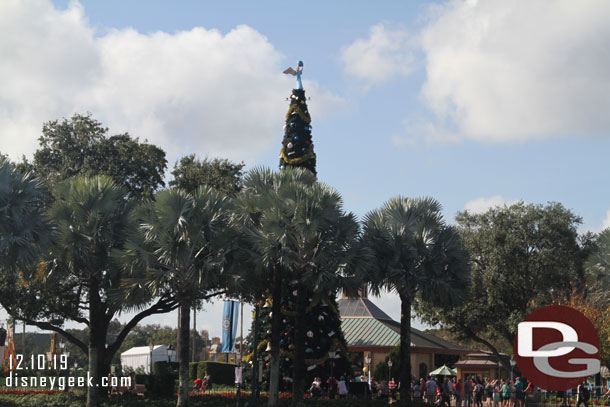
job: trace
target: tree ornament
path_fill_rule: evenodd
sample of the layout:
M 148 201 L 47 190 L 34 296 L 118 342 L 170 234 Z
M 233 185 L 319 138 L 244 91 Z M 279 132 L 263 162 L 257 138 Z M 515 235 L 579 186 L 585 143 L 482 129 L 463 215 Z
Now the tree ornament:
M 290 142 L 287 144 L 287 148 L 291 149 L 292 147 L 293 149 L 293 144 L 294 143 Z
M 314 334 L 312 331 L 309 331 L 308 330 L 307 335 L 309 338 L 313 338 Z
M 306 353 L 313 353 L 313 349 L 311 348 L 306 348 Z
M 294 345 L 292 344 L 291 344 L 288 346 L 289 350 L 293 350 L 294 349 Z
M 295 290 L 292 292 L 293 296 L 297 296 L 298 292 L 299 291 Z
M 324 316 L 323 315 L 319 315 L 318 317 L 318 321 L 323 321 L 324 320 Z
M 297 135 L 295 135 L 293 139 L 296 141 L 300 140 L 299 139 L 299 136 Z

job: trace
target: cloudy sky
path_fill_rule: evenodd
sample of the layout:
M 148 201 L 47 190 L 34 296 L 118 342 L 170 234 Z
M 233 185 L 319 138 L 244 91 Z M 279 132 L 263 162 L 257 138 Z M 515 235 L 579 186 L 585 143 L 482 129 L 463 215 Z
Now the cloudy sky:
M 125 132 L 158 145 L 167 151 L 170 165 L 187 153 L 245 161 L 248 168 L 259 165 L 276 168 L 284 117 L 293 79 L 280 73 L 300 59 L 305 62 L 304 83 L 308 96 L 320 179 L 343 193 L 346 208 L 360 216 L 396 195 L 436 197 L 443 205 L 445 217 L 450 223 L 459 210 L 482 211 L 491 206 L 522 200 L 535 203 L 560 202 L 583 218 L 582 230 L 598 231 L 610 225 L 610 191 L 606 182 L 610 167 L 610 24 L 610 2 L 581 0 L 405 2 L 339 1 L 296 2 L 117 0 L 95 1 L 5 0 L 0 3 L 0 151 L 15 159 L 33 154 L 44 122 L 89 111 L 115 134 Z M 220 333 L 219 303 L 198 314 L 197 327 Z M 375 301 L 395 319 L 400 315 L 397 298 L 389 295 Z M 174 325 L 174 314 L 146 320 Z

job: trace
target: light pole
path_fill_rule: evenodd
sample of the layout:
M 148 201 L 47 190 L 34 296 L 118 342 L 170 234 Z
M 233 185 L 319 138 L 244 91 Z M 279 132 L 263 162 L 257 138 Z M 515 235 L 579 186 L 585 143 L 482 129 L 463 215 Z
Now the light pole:
M 333 377 L 333 375 L 334 359 L 336 355 L 336 351 L 334 350 L 330 350 L 328 353 L 330 360 L 330 377 Z
M 391 370 L 393 363 L 391 359 L 389 359 L 387 365 L 388 363 L 388 384 L 391 380 Z
M 153 354 L 154 346 L 152 342 L 151 341 L 149 345 L 150 355 L 150 369 L 149 374 L 153 375 Z
M 369 387 L 370 389 L 371 381 L 371 375 L 370 366 L 372 359 L 369 353 L 369 355 L 366 356 L 365 361 L 367 365 L 368 373 L 368 381 Z
M 174 358 L 176 352 L 171 344 L 170 344 L 167 349 L 168 363 L 171 363 L 173 358 Z

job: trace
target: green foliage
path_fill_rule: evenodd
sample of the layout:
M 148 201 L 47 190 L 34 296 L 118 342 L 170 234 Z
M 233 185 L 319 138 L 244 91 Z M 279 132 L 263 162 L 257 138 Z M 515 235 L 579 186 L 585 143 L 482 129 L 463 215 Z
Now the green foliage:
M 340 195 L 328 186 L 318 183 L 313 173 L 307 170 L 288 168 L 277 173 L 263 168 L 250 171 L 245 178 L 243 190 L 235 200 L 237 229 L 241 231 L 240 246 L 245 254 L 242 268 L 255 275 L 243 293 L 258 301 L 262 296 L 271 296 L 275 311 L 270 308 L 260 310 L 262 327 L 253 345 L 257 346 L 264 340 L 271 341 L 275 323 L 279 327 L 275 332 L 278 345 L 285 356 L 278 359 L 280 378 L 293 374 L 295 378 L 299 369 L 305 372 L 306 367 L 297 367 L 299 362 L 316 365 L 315 370 L 309 371 L 311 375 L 327 375 L 328 369 L 328 352 L 333 346 L 344 359 L 347 355 L 340 329 L 340 317 L 333 312 L 335 290 L 350 283 L 356 285 L 349 277 L 362 255 L 355 250 L 358 234 L 358 225 L 353 214 L 344 212 Z M 315 332 L 315 338 L 309 338 L 306 332 L 311 329 Z M 298 309 L 298 298 L 303 299 L 304 309 Z M 298 354 L 299 345 L 305 354 L 302 358 Z M 271 379 L 276 370 L 264 374 Z M 341 360 L 336 360 L 338 373 Z M 300 335 L 298 324 L 303 327 Z M 317 346 L 309 346 L 314 340 Z
M 401 368 L 400 353 L 400 344 L 391 350 L 384 360 L 378 363 L 373 372 L 373 376 L 374 376 L 376 380 L 388 380 L 393 377 L 395 378 L 399 377 L 400 372 Z M 388 360 L 392 360 L 392 366 L 390 370 L 388 370 Z M 390 373 L 390 377 L 388 377 L 388 373 Z
M 223 273 L 226 253 L 230 251 L 233 234 L 228 226 L 228 199 L 212 188 L 206 186 L 198 189 L 192 194 L 180 189 L 173 188 L 161 191 L 155 195 L 155 200 L 146 203 L 141 209 L 139 233 L 133 234 L 121 256 L 122 263 L 126 265 L 135 279 L 129 289 L 140 290 L 143 284 L 155 295 L 169 293 L 179 304 L 181 313 L 179 340 L 181 345 L 178 357 L 181 364 L 179 371 L 180 380 L 179 393 L 180 402 L 187 398 L 190 387 L 188 366 L 190 338 L 189 322 L 191 308 L 196 301 L 218 295 L 222 289 L 228 286 L 229 273 Z
M 207 362 L 205 361 L 199 361 L 201 362 L 197 362 L 197 365 L 196 378 L 201 378 L 203 379 L 207 370 Z
M 431 198 L 420 198 L 416 199 L 397 197 L 387 202 L 382 208 L 368 213 L 363 222 L 363 244 L 375 253 L 376 267 L 370 269 L 368 277 L 374 291 L 384 288 L 398 293 L 402 301 L 419 301 L 428 304 L 433 304 L 447 309 L 461 302 L 468 279 L 467 256 L 456 230 L 445 223 L 442 217 L 440 203 Z
M 198 160 L 193 153 L 180 159 L 180 161 L 175 163 L 173 171 L 171 173 L 175 178 L 169 182 L 170 187 L 175 187 L 180 188 L 190 193 L 195 192 L 199 187 L 207 185 L 229 196 L 233 196 L 241 190 L 242 184 L 243 169 L 245 165 L 243 162 L 236 164 L 226 159 L 214 158 L 212 161 L 207 158 L 203 160 Z
M 153 367 L 154 374 L 149 376 L 149 382 L 146 388 L 147 395 L 154 397 L 171 397 L 175 392 L 175 382 L 178 376 L 177 372 L 178 364 L 176 363 L 169 363 L 165 361 L 156 361 Z
M 590 253 L 586 260 L 585 267 L 587 281 L 592 288 L 602 291 L 606 291 L 610 290 L 610 228 L 605 229 L 592 239 L 592 243 Z
M 167 164 L 164 151 L 154 145 L 140 142 L 130 137 L 128 133 L 107 137 L 108 129 L 103 127 L 101 123 L 92 118 L 90 114 L 85 115 L 75 114 L 72 118 L 61 121 L 49 121 L 43 125 L 43 134 L 39 139 L 40 147 L 35 153 L 32 163 L 25 162 L 20 165 L 21 171 L 32 171 L 44 180 L 50 189 L 56 183 L 74 176 L 85 176 L 106 175 L 112 178 L 116 184 L 124 186 L 132 196 L 143 196 L 150 197 L 157 188 L 164 186 L 163 177 Z
M 203 378 L 207 372 L 210 376 L 210 382 L 214 385 L 226 385 L 233 386 L 235 383 L 235 369 L 237 365 L 227 363 L 211 361 L 202 361 L 197 363 L 197 378 Z
M 136 384 L 143 384 L 147 386 L 149 385 L 150 379 L 150 375 L 141 373 L 137 373 L 136 372 L 135 377 Z
M 554 299 L 556 290 L 584 284 L 583 271 L 584 252 L 578 241 L 577 227 L 582 220 L 560 204 L 535 205 L 521 202 L 513 205 L 493 208 L 482 214 L 473 214 L 466 211 L 457 215 L 458 230 L 470 255 L 472 284 L 465 303 L 451 312 L 437 313 L 431 312 L 427 320 L 434 323 L 440 321 L 447 325 L 458 337 L 473 339 L 487 346 L 493 351 L 497 351 L 489 340 L 502 338 L 512 344 L 517 325 L 533 309 L 549 303 Z
M 309 170 L 315 175 L 316 173 L 316 158 L 312 141 L 311 130 L 311 118 L 309 114 L 304 89 L 293 89 L 290 99 L 290 106 L 286 118 L 279 165 L 280 169 L 303 167 Z
M 85 403 L 85 398 L 81 395 L 71 392 L 59 394 L 47 395 L 43 394 L 31 395 L 18 395 L 0 394 L 0 407 L 82 407 Z M 126 394 L 118 396 L 112 396 L 100 404 L 101 407 L 173 407 L 177 404 L 174 398 L 152 398 L 142 397 L 130 394 Z M 387 407 L 387 400 L 367 400 L 347 398 L 330 400 L 320 398 L 304 399 L 304 407 Z M 237 403 L 234 398 L 207 395 L 198 397 L 192 397 L 188 404 L 193 407 L 233 407 Z M 278 407 L 288 407 L 291 401 L 290 399 L 280 399 Z M 422 401 L 414 401 L 413 407 L 430 407 Z M 258 400 L 258 405 L 264 405 L 266 399 L 262 398 Z
M 403 384 L 411 381 L 410 347 L 411 308 L 414 303 L 422 304 L 425 308 L 434 307 L 440 310 L 448 310 L 461 303 L 468 283 L 468 271 L 467 256 L 456 230 L 445 223 L 442 217 L 440 204 L 432 198 L 413 199 L 398 197 L 389 201 L 381 208 L 368 213 L 364 218 L 362 244 L 375 253 L 376 264 L 368 273 L 367 278 L 370 282 L 373 292 L 379 293 L 382 288 L 397 292 L 401 300 L 401 331 L 400 372 L 399 379 Z M 401 395 L 406 405 L 410 405 L 410 386 L 402 386 Z
M 189 363 L 189 379 L 193 382 L 199 377 L 198 374 L 198 370 L 199 362 L 193 362 Z
M 39 253 L 48 243 L 50 233 L 49 226 L 43 216 L 43 203 L 45 199 L 45 191 L 39 180 L 33 177 L 31 173 L 23 174 L 19 173 L 14 165 L 4 157 L 0 157 L 0 268 L 13 269 L 31 264 Z

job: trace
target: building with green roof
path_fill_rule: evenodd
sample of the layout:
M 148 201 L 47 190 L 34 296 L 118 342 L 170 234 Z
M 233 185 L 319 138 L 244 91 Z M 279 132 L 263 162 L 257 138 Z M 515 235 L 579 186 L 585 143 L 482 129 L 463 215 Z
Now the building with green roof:
M 354 374 L 362 374 L 367 356 L 371 358 L 370 369 L 374 369 L 379 362 L 383 361 L 390 351 L 400 343 L 400 323 L 394 320 L 372 302 L 368 297 L 364 289 L 361 296 L 353 298 L 344 296 L 337 301 L 342 322 L 341 327 L 350 353 L 354 361 L 353 368 Z M 452 365 L 463 355 L 472 351 L 459 345 L 447 341 L 429 333 L 411 327 L 411 358 L 412 374 L 416 377 L 426 377 L 429 372 L 445 364 Z

